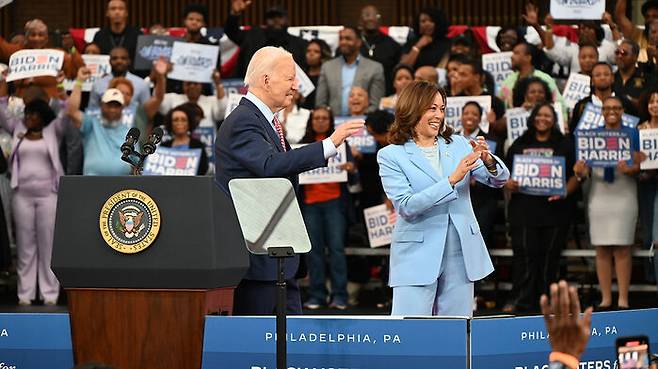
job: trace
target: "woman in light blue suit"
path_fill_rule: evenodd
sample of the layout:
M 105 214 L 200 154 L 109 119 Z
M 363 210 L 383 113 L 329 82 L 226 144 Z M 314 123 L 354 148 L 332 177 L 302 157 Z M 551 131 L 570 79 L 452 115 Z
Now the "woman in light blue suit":
M 501 160 L 490 153 L 485 139 L 470 140 L 456 134 L 444 122 L 446 99 L 445 92 L 432 83 L 419 81 L 411 83 L 402 91 L 396 104 L 395 119 L 389 133 L 390 145 L 379 151 L 378 160 L 384 190 L 394 206 L 398 215 L 391 246 L 390 285 L 393 289 L 393 315 L 413 315 L 472 316 L 474 282 L 483 278 L 494 270 L 470 201 L 469 187 L 470 176 L 491 187 L 502 187 L 509 177 L 509 171 Z

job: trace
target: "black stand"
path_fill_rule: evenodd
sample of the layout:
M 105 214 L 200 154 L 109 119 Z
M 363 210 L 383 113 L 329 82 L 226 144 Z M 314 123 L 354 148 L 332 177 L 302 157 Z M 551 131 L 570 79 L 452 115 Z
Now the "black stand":
M 276 330 L 277 339 L 276 340 L 277 347 L 276 348 L 276 369 L 287 369 L 287 342 L 286 337 L 287 289 L 285 277 L 284 258 L 293 257 L 294 253 L 293 247 L 269 247 L 268 252 L 269 257 L 277 259 L 277 280 L 276 284 L 277 292 Z

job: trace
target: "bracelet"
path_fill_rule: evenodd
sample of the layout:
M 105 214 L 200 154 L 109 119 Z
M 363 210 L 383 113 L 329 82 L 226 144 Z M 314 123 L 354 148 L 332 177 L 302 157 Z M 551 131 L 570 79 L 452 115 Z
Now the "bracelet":
M 84 82 L 78 79 L 76 79 L 75 83 L 75 87 L 82 87 Z
M 418 47 L 414 45 L 411 49 L 419 53 L 421 51 L 419 47 L 418 49 Z
M 570 368 L 573 369 L 578 369 L 579 365 L 579 361 L 576 357 L 569 354 L 553 351 L 549 356 L 549 361 L 554 362 L 554 361 L 558 361 L 564 364 Z
M 61 82 L 57 84 L 56 87 L 58 89 L 63 89 L 61 90 L 65 89 L 65 86 L 63 82 Z

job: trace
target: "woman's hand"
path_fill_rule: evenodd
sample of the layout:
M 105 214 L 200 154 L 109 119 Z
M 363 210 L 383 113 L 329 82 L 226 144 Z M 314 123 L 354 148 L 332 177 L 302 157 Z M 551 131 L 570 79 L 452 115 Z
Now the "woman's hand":
M 455 170 L 448 178 L 450 185 L 454 187 L 456 183 L 462 180 L 470 170 L 474 169 L 480 164 L 476 161 L 480 158 L 481 151 L 474 151 L 462 159 Z
M 418 40 L 414 46 L 418 48 L 418 49 L 422 49 L 431 43 L 432 43 L 433 40 L 431 36 L 427 35 L 422 35 L 419 40 Z
M 468 141 L 472 147 L 474 152 L 480 152 L 480 157 L 486 165 L 490 166 L 495 164 L 495 160 L 491 154 L 489 148 L 489 146 L 486 140 L 483 136 L 479 136 L 474 140 Z
M 589 173 L 589 168 L 586 163 L 582 160 L 578 160 L 574 165 L 573 170 L 576 176 L 581 179 L 587 177 Z

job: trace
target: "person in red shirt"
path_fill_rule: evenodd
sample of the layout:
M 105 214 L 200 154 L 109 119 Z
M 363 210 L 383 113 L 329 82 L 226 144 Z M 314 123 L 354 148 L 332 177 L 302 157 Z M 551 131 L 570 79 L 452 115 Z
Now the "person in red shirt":
M 309 298 L 303 305 L 308 309 L 317 309 L 327 304 L 326 273 L 325 246 L 329 251 L 329 270 L 331 278 L 331 302 L 329 306 L 336 309 L 343 310 L 347 309 L 347 264 L 344 250 L 346 241 L 348 204 L 349 198 L 345 183 L 328 183 L 308 184 L 302 186 L 302 212 L 313 249 L 307 255 L 307 262 L 310 275 Z M 307 125 L 306 134 L 299 143 L 310 143 L 323 140 L 331 135 L 334 130 L 334 118 L 330 109 L 326 107 L 319 107 L 312 112 Z M 350 148 L 346 147 L 347 162 L 340 167 L 350 173 L 355 173 L 355 166 L 351 159 Z

